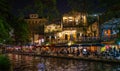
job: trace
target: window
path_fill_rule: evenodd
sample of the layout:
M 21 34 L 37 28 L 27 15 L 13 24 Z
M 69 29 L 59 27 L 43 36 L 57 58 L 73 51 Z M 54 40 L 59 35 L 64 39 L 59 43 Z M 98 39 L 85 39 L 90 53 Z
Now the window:
M 68 36 L 69 35 L 65 34 L 65 40 L 68 40 Z
M 34 22 L 37 23 L 37 21 Z

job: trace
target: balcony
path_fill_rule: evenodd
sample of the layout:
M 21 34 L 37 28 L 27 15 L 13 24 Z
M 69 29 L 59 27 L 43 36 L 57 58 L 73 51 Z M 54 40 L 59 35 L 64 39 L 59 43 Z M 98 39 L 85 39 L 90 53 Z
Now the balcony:
M 83 23 L 79 24 L 81 23 L 78 24 L 72 23 L 67 24 L 69 23 L 64 23 L 63 26 L 65 28 L 74 27 L 78 28 L 76 27 L 84 27 Z
M 79 37 L 76 39 L 68 40 L 62 39 L 58 39 L 60 40 L 55 39 L 52 41 L 50 42 L 53 44 L 66 43 L 70 43 L 68 42 L 72 41 L 76 43 L 97 43 L 106 42 L 113 41 L 118 37 L 114 35 L 109 37 L 107 36 L 106 38 L 105 36 L 100 38 L 101 37 Z
M 110 35 L 112 36 L 107 37 L 109 36 L 105 36 L 101 37 L 101 41 L 105 41 L 104 42 L 108 41 L 108 42 L 116 39 L 117 38 L 119 37 L 116 35 Z
M 67 42 L 72 41 L 78 43 L 90 43 L 99 42 L 100 40 L 100 38 L 98 37 L 82 37 L 72 40 L 64 40 L 62 39 L 61 41 L 61 39 L 54 42 L 55 44 L 64 43 L 69 43 Z
M 85 43 L 89 42 L 90 43 L 99 42 L 100 40 L 100 38 L 98 37 L 81 37 L 77 39 L 76 42 Z

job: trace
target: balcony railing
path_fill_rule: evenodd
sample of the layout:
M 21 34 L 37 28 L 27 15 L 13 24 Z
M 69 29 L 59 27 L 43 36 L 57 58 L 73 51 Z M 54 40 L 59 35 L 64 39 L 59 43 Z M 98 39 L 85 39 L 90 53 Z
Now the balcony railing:
M 53 43 L 68 43 L 69 41 L 78 42 L 96 42 L 100 40 L 100 38 L 98 37 L 79 37 L 81 38 L 70 40 L 66 40 L 60 39 L 62 40 L 57 40 Z
M 101 40 L 100 39 L 99 37 L 81 37 L 79 38 L 75 41 L 84 42 L 89 42 Z
M 101 37 L 101 41 L 111 41 L 116 39 L 117 38 L 119 37 L 116 35 L 112 35 L 110 36 L 105 36 Z
M 114 40 L 118 37 L 116 36 L 111 36 L 109 37 L 100 37 L 102 38 L 98 37 L 79 37 L 76 39 L 69 40 L 61 39 L 57 40 L 57 39 L 51 42 L 52 43 L 56 44 L 61 43 L 68 43 L 70 41 L 84 43 L 85 43 L 89 42 L 87 43 L 91 42 L 89 43 L 100 42 L 109 41 Z

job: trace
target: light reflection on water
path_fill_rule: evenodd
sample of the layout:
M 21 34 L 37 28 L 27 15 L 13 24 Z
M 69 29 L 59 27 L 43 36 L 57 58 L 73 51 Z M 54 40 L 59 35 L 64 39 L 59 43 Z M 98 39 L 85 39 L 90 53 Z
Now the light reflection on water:
M 120 65 L 118 64 L 112 64 L 108 63 L 110 64 L 105 63 L 95 62 L 88 61 L 78 60 L 65 59 L 55 58 L 41 57 L 25 56 L 13 54 L 8 54 L 9 57 L 12 63 L 12 67 L 14 70 L 15 71 L 38 71 L 38 64 L 39 64 L 43 63 L 45 66 L 45 70 L 48 71 L 120 71 Z

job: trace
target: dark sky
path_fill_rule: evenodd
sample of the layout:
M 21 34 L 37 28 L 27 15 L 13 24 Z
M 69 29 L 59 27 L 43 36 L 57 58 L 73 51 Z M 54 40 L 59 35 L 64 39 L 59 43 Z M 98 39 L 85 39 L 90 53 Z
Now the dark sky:
M 34 0 L 14 0 L 12 3 L 13 8 L 15 9 L 19 9 L 23 8 L 28 5 L 31 4 L 33 4 Z
M 62 14 L 69 11 L 70 9 L 70 7 L 68 5 L 67 0 L 57 0 L 57 6 L 59 10 Z
M 15 0 L 11 2 L 12 8 L 12 12 L 16 14 L 17 11 L 24 8 L 26 6 L 30 4 L 32 5 L 34 1 L 35 0 Z
M 22 9 L 26 6 L 29 5 L 33 5 L 35 0 L 13 0 L 15 1 L 11 2 L 12 7 L 12 11 L 15 15 L 17 11 Z M 68 4 L 67 1 L 68 0 L 57 0 L 57 7 L 60 13 L 62 13 L 62 14 L 69 11 L 70 9 L 67 4 Z
M 35 0 L 15 0 L 11 3 L 12 5 L 12 10 L 13 14 L 18 14 L 18 10 L 20 10 L 24 8 L 25 6 L 29 5 L 33 5 Z M 67 0 L 57 0 L 57 7 L 60 13 L 63 14 L 70 11 L 70 6 L 69 8 Z M 90 0 L 90 2 L 92 2 L 94 4 L 92 9 L 90 10 L 93 10 L 98 11 L 102 9 L 97 8 L 98 3 L 96 2 L 99 0 Z

